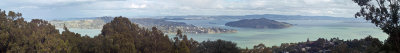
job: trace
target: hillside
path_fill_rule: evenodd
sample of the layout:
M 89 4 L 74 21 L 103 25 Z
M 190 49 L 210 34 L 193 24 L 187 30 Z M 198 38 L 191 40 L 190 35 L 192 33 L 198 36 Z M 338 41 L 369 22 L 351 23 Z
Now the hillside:
M 250 28 L 267 28 L 276 29 L 287 28 L 293 25 L 291 25 L 291 24 L 283 22 L 279 22 L 274 20 L 270 20 L 265 18 L 262 18 L 258 19 L 245 19 L 237 21 L 229 22 L 224 25 L 234 27 Z

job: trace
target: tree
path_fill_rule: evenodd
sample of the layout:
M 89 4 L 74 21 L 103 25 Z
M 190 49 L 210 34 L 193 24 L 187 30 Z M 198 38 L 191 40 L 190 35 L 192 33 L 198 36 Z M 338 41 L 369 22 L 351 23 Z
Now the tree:
M 44 53 L 57 53 L 69 51 L 68 47 L 68 43 L 62 40 L 60 37 L 59 31 L 55 29 L 56 28 L 46 21 L 39 19 L 34 19 L 30 22 L 25 22 L 23 17 L 22 19 L 22 14 L 17 12 L 9 11 L 7 15 L 6 12 L 2 10 L 0 10 L 0 53 L 25 53 L 29 52 Z
M 176 36 L 179 38 L 182 38 L 183 36 L 182 31 L 179 29 L 178 28 Z
M 246 49 L 242 50 L 241 53 L 272 53 L 272 52 L 271 48 L 267 47 L 263 44 L 257 44 L 259 45 L 255 45 L 252 50 L 251 48 L 250 51 L 246 46 Z
M 268 49 L 264 44 L 261 44 L 254 46 L 253 49 L 254 47 L 253 52 L 258 53 L 272 53 L 272 49 L 271 51 L 269 47 Z
M 109 52 L 133 53 L 137 52 L 138 53 L 171 53 L 173 49 L 172 48 L 172 41 L 169 40 L 168 36 L 164 35 L 164 33 L 159 30 L 155 27 L 152 27 L 151 30 L 144 28 L 140 28 L 137 24 L 131 23 L 131 22 L 128 18 L 120 16 L 121 17 L 115 17 L 111 22 L 104 25 L 102 32 L 99 36 L 98 39 L 106 41 L 105 43 L 101 43 L 100 46 L 103 45 L 111 45 L 104 48 L 109 48 L 105 50 L 112 50 Z
M 138 51 L 136 51 L 135 42 L 136 36 L 138 36 L 138 28 L 140 28 L 136 25 L 131 23 L 127 18 L 121 16 L 119 17 L 115 17 L 113 21 L 104 25 L 103 28 L 101 35 L 102 36 L 107 40 L 104 41 L 111 41 L 108 43 L 104 43 L 107 44 L 112 44 L 110 45 L 112 46 L 107 49 L 112 50 L 108 52 L 117 53 L 119 52 L 124 53 L 134 53 Z
M 187 45 L 186 41 L 181 41 L 181 43 L 179 45 L 177 53 L 190 53 L 190 50 L 188 46 Z
M 375 2 L 371 0 L 352 0 L 356 3 L 361 7 L 360 11 L 355 14 L 355 15 L 356 18 L 360 17 L 365 19 L 366 20 L 371 21 L 371 23 L 373 23 L 378 27 L 380 27 L 383 32 L 387 33 L 389 36 L 384 45 L 382 48 L 384 50 L 389 50 L 393 51 L 400 52 L 400 27 L 399 20 L 400 0 L 375 0 Z
M 238 53 L 240 52 L 238 47 L 235 45 L 237 44 L 229 41 L 228 41 L 217 39 L 219 40 L 213 41 L 211 41 L 207 40 L 209 41 L 204 41 L 201 43 L 200 44 L 196 49 L 198 51 L 193 52 L 196 53 Z
M 191 47 L 192 43 L 190 42 L 188 41 L 190 40 L 188 40 L 186 35 L 183 35 L 183 32 L 179 29 L 178 28 L 176 36 L 172 39 L 174 39 L 173 47 L 174 45 L 175 53 L 190 53 L 191 51 L 192 45 Z

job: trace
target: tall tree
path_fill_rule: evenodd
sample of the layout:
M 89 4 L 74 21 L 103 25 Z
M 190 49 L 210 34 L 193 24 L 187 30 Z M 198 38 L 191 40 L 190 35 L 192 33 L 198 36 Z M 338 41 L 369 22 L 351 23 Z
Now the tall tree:
M 128 18 L 120 16 L 121 17 L 115 17 L 111 22 L 104 25 L 102 32 L 99 36 L 98 38 L 101 39 L 103 39 L 107 42 L 102 45 L 106 45 L 108 44 L 111 46 L 109 47 L 108 46 L 105 48 L 110 48 L 108 49 L 112 51 L 109 52 L 113 52 L 132 53 L 136 52 L 139 53 L 171 53 L 172 51 L 172 43 L 166 35 L 155 27 L 152 27 L 151 30 L 144 28 L 140 28 L 137 24 L 131 23 L 131 22 Z
M 119 17 L 114 18 L 114 20 L 109 23 L 105 24 L 103 27 L 103 29 L 101 35 L 103 37 L 107 40 L 104 41 L 109 41 L 109 43 L 104 43 L 107 44 L 111 44 L 111 47 L 108 49 L 112 51 L 108 51 L 106 52 L 119 53 L 117 52 L 126 53 L 134 53 L 138 52 L 136 50 L 134 39 L 137 39 L 134 37 L 138 35 L 138 26 L 134 24 L 133 24 L 126 18 L 121 16 Z
M 372 24 L 373 22 L 376 26 L 381 28 L 381 30 L 389 35 L 389 37 L 382 48 L 384 50 L 389 50 L 397 52 L 400 52 L 400 27 L 399 20 L 400 0 L 374 0 L 376 1 L 368 0 L 352 0 L 356 3 L 361 7 L 360 11 L 355 14 L 356 19 L 357 18 L 360 17 L 365 19 L 366 20 L 371 21 Z

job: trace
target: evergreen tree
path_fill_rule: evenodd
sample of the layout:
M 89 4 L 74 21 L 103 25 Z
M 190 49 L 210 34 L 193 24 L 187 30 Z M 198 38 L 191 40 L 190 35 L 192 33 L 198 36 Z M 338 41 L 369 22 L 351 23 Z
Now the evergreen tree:
M 201 43 L 200 44 L 196 49 L 198 51 L 193 52 L 196 53 L 239 53 L 240 51 L 238 47 L 235 45 L 237 44 L 229 41 L 219 40 L 221 39 L 214 41 L 204 41 Z
M 400 1 L 398 0 L 375 0 L 375 2 L 371 0 L 352 0 L 356 3 L 361 7 L 360 11 L 355 14 L 356 19 L 358 17 L 365 18 L 365 20 L 372 21 L 370 22 L 376 25 L 376 26 L 381 28 L 381 30 L 389 35 L 389 36 L 384 45 L 381 49 L 385 51 L 398 52 L 396 53 L 400 52 L 400 26 L 399 21 Z

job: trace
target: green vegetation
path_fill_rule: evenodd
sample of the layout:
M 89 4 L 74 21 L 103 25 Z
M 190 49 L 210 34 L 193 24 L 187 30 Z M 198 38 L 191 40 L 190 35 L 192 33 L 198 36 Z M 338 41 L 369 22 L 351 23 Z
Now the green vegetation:
M 383 44 L 377 38 L 373 38 L 370 36 L 369 36 L 362 39 L 347 40 L 345 41 L 338 38 L 334 38 L 328 39 L 320 38 L 315 41 L 311 41 L 295 43 L 284 43 L 280 45 L 282 46 L 273 46 L 273 47 L 269 49 L 271 49 L 275 52 L 283 53 L 287 52 L 294 53 L 376 53 L 380 48 Z
M 334 38 L 330 40 L 322 39 L 322 38 L 315 41 L 311 41 L 295 43 L 284 43 L 280 46 L 267 47 L 263 44 L 256 45 L 253 49 L 239 49 L 234 42 L 222 40 L 210 41 L 204 41 L 200 43 L 196 41 L 191 38 L 189 39 L 181 30 L 177 30 L 176 36 L 171 39 L 166 35 L 155 27 L 152 27 L 150 30 L 145 28 L 141 28 L 136 24 L 132 23 L 129 19 L 121 16 L 119 17 L 115 17 L 111 22 L 104 25 L 103 29 L 99 35 L 92 38 L 85 36 L 69 31 L 67 27 L 64 26 L 64 31 L 60 34 L 58 30 L 52 25 L 46 21 L 38 19 L 34 19 L 30 22 L 26 22 L 22 17 L 22 13 L 17 13 L 10 11 L 6 15 L 6 11 L 0 10 L 0 53 L 272 53 L 301 52 L 305 52 L 314 53 L 318 52 L 347 53 L 357 53 L 376 52 L 384 45 L 377 38 L 367 37 L 363 39 L 357 40 L 358 39 L 343 41 L 338 38 Z
M 61 34 L 59 34 L 59 31 L 55 29 L 55 27 L 50 24 L 46 21 L 45 21 L 38 19 L 34 19 L 30 22 L 28 22 L 24 21 L 24 18 L 20 17 L 23 15 L 20 13 L 16 13 L 12 11 L 9 11 L 7 15 L 5 11 L 0 10 L 0 52 L 3 53 L 8 52 L 13 53 L 17 53 L 36 52 L 40 53 L 49 52 L 54 53 L 65 52 L 69 51 L 68 52 L 72 51 L 72 48 L 70 47 L 71 43 L 67 43 L 70 41 L 64 40 L 63 41 Z
M 228 41 L 220 40 L 216 40 L 218 41 L 205 41 L 201 43 L 198 47 L 197 49 L 196 47 L 196 51 L 193 52 L 200 53 L 239 53 L 240 51 L 238 47 L 236 47 L 236 43 L 235 43 Z M 206 48 L 208 49 L 203 49 Z
M 259 29 L 262 28 L 260 29 L 264 28 L 279 29 L 291 27 L 292 25 L 288 23 L 284 22 L 279 22 L 274 20 L 270 20 L 265 18 L 262 18 L 258 19 L 245 19 L 237 21 L 229 22 L 224 25 L 228 26 L 235 27 L 252 28 L 257 28 Z
M 356 19 L 358 17 L 365 18 L 365 20 L 372 21 L 370 22 L 376 25 L 376 26 L 381 28 L 381 30 L 389 35 L 388 39 L 385 42 L 384 46 L 381 48 L 382 52 L 386 52 L 399 53 L 400 51 L 400 27 L 399 20 L 400 14 L 399 16 L 400 6 L 400 1 L 398 0 L 374 0 L 376 1 L 368 0 L 352 0 L 356 3 L 361 7 L 360 11 L 355 14 Z

